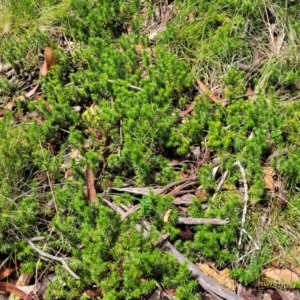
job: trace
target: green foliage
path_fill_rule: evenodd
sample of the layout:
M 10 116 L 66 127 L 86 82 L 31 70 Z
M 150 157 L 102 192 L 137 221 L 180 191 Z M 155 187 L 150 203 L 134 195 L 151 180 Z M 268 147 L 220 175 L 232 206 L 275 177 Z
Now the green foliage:
M 299 127 L 300 102 L 283 103 L 281 93 L 297 94 L 299 87 L 299 43 L 296 37 L 300 27 L 296 17 L 298 12 L 292 4 L 287 8 L 279 2 L 272 7 L 277 20 L 283 20 L 290 32 L 284 42 L 284 52 L 270 55 L 264 19 L 264 2 L 258 1 L 175 1 L 176 13 L 156 40 L 150 42 L 145 34 L 145 19 L 155 12 L 154 4 L 146 1 L 144 9 L 138 0 L 96 1 L 23 1 L 12 1 L 0 11 L 0 58 L 15 68 L 17 81 L 0 78 L 1 107 L 10 101 L 32 74 L 41 86 L 43 99 L 14 99 L 16 106 L 0 118 L 0 254 L 22 262 L 22 272 L 42 272 L 49 267 L 56 275 L 47 292 L 46 299 L 86 299 L 85 291 L 92 286 L 101 287 L 103 299 L 137 299 L 150 295 L 158 282 L 171 289 L 179 299 L 197 299 L 197 285 L 184 265 L 180 267 L 172 257 L 153 246 L 160 233 L 170 233 L 170 240 L 190 259 L 196 262 L 202 259 L 215 262 L 218 267 L 235 266 L 231 276 L 246 284 L 260 280 L 260 270 L 281 251 L 299 248 L 297 232 L 300 206 L 299 197 L 300 175 Z M 140 209 L 123 221 L 102 202 L 110 185 L 121 187 L 123 183 L 139 186 L 165 185 L 179 178 L 181 172 L 169 165 L 170 159 L 186 159 L 194 146 L 209 150 L 213 158 L 219 159 L 219 169 L 214 176 L 215 160 L 206 161 L 196 173 L 200 185 L 209 198 L 206 209 L 197 197 L 188 209 L 188 215 L 197 218 L 218 218 L 230 220 L 225 226 L 203 225 L 191 227 L 195 237 L 189 241 L 180 240 L 179 212 L 173 203 L 173 196 L 155 194 L 139 197 L 120 193 L 112 198 L 116 203 L 128 206 L 140 204 Z M 233 164 L 237 159 L 245 170 L 249 198 L 245 229 L 261 247 L 238 265 L 233 263 L 243 250 L 236 247 L 240 233 L 245 185 L 241 186 L 241 170 Z M 284 182 L 289 202 L 285 210 L 273 206 L 274 201 L 266 191 L 262 166 L 270 163 Z M 35 265 L 38 255 L 24 239 L 40 236 L 45 238 L 35 244 L 51 255 L 64 255 L 71 269 L 81 277 L 77 281 L 60 265 L 50 266 L 45 262 Z M 50 41 L 59 63 L 47 76 L 37 79 L 36 72 L 41 62 L 39 55 Z M 252 51 L 258 48 L 270 56 L 258 71 L 250 74 L 237 68 L 235 62 L 251 63 Z M 217 85 L 225 104 L 209 99 L 208 95 L 195 93 L 194 78 L 201 79 L 211 89 Z M 93 169 L 99 202 L 87 203 L 85 169 L 87 165 Z M 261 216 L 267 204 L 270 212 L 268 235 L 259 233 Z M 135 226 L 146 221 L 152 225 L 147 237 Z M 179 115 L 193 101 L 195 110 L 183 119 Z M 255 97 L 251 99 L 244 94 L 250 86 L 255 90 Z M 219 181 L 227 170 L 228 174 L 222 187 L 216 192 Z M 163 217 L 171 209 L 169 223 L 164 224 Z M 67 41 L 68 48 L 58 42 L 58 36 Z M 244 236 L 245 250 L 253 246 Z M 278 150 L 270 162 L 267 157 Z M 54 200 L 54 208 L 46 206 Z

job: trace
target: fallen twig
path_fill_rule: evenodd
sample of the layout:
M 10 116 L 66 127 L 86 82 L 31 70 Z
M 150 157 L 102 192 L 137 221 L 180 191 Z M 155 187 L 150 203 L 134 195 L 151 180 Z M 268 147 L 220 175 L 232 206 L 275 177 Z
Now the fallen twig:
M 190 225 L 199 225 L 204 224 L 221 225 L 225 225 L 229 223 L 228 221 L 220 219 L 215 218 L 213 219 L 199 218 L 195 218 L 187 217 L 189 218 L 179 217 L 177 221 L 177 223 L 181 224 Z
M 166 194 L 169 195 L 175 196 L 179 194 L 181 193 L 179 192 L 182 192 L 185 188 L 195 184 L 196 182 L 195 180 L 191 180 L 193 181 L 183 183 L 176 187 L 168 193 Z M 185 194 L 188 192 L 184 191 Z
M 186 264 L 193 277 L 194 277 L 203 288 L 205 290 L 216 295 L 228 300 L 242 300 L 244 299 L 240 297 L 222 286 L 216 281 L 205 274 L 194 264 L 188 260 L 187 260 L 185 256 L 178 251 L 170 242 L 166 241 L 162 246 L 161 248 L 169 253 L 174 257 L 182 264 Z
M 43 251 L 36 246 L 35 245 L 30 239 L 26 239 L 26 240 L 31 247 L 43 257 L 60 262 L 65 270 L 66 270 L 76 279 L 80 279 L 80 277 L 72 271 L 65 261 L 65 259 L 63 258 L 54 256 Z
M 140 205 L 136 205 L 132 207 L 126 212 L 121 216 L 121 220 L 123 220 L 130 216 L 130 215 L 140 209 Z
M 192 182 L 196 182 L 195 178 L 184 178 L 186 179 L 182 179 L 178 181 L 170 183 L 171 184 L 168 184 L 162 188 L 157 190 L 157 193 L 160 194 L 164 194 L 169 190 L 174 187 L 190 181 Z
M 139 91 L 143 91 L 143 89 L 139 87 L 129 84 L 126 85 L 131 88 Z M 113 83 L 115 82 L 115 80 L 109 79 L 108 78 L 108 82 Z

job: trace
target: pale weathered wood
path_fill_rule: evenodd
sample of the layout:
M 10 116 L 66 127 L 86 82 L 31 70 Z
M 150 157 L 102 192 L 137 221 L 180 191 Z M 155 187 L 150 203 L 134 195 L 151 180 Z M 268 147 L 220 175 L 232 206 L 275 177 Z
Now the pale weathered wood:
M 224 225 L 228 223 L 230 221 L 214 218 L 215 219 L 202 218 L 198 218 L 186 217 L 188 218 L 183 217 L 179 217 L 177 221 L 177 223 L 181 224 L 190 225 L 198 225 L 205 224 L 220 225 Z

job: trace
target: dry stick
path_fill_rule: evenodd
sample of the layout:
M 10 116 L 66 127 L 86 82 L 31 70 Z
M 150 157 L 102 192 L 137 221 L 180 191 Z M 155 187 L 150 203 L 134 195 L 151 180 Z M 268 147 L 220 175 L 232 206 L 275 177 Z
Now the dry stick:
M 223 184 L 224 184 L 229 172 L 228 171 L 227 169 L 222 176 L 222 177 L 216 189 L 216 191 L 212 198 L 213 202 L 215 200 L 217 193 L 222 188 Z
M 168 193 L 166 194 L 169 195 L 176 196 L 180 192 L 187 187 L 194 185 L 196 182 L 194 179 L 193 181 L 187 182 L 184 183 L 178 186 Z
M 65 261 L 64 258 L 54 256 L 47 253 L 43 251 L 37 247 L 35 245 L 30 239 L 26 239 L 26 240 L 31 247 L 42 256 L 47 258 L 53 260 L 57 261 L 61 263 L 63 267 L 64 268 L 76 279 L 80 279 L 80 277 L 71 270 Z
M 238 243 L 238 248 L 240 249 L 242 241 L 242 236 L 244 232 L 244 228 L 246 219 L 247 207 L 249 198 L 248 193 L 248 186 L 245 171 L 241 164 L 239 160 L 232 165 L 234 166 L 238 166 L 242 175 L 242 179 L 244 186 L 244 206 L 242 215 L 241 228 L 240 237 Z
M 193 277 L 194 277 L 203 288 L 203 289 L 213 293 L 228 300 L 242 300 L 244 299 L 240 297 L 234 293 L 228 290 L 222 286 L 216 281 L 205 274 L 194 264 L 188 260 L 187 260 L 185 256 L 178 251 L 170 242 L 166 241 L 162 246 L 161 248 L 169 253 L 174 257 L 182 264 L 186 264 Z
M 185 179 L 184 179 L 168 184 L 162 188 L 158 190 L 157 194 L 163 194 L 167 192 L 169 190 L 175 186 L 182 184 L 186 182 L 193 181 L 191 182 L 195 182 L 195 179 L 187 178 Z
M 161 245 L 161 249 L 168 252 L 174 257 L 182 264 L 187 264 L 187 267 L 192 274 L 192 275 L 198 282 L 202 287 L 206 291 L 211 294 L 222 297 L 227 300 L 244 300 L 240 297 L 222 286 L 216 281 L 208 276 L 199 269 L 196 265 L 191 262 L 182 254 L 168 241 L 163 241 Z M 149 223 L 145 221 L 141 224 L 137 224 L 137 230 L 143 231 L 144 236 L 146 236 L 151 227 L 150 223 Z M 121 214 L 121 217 L 125 213 L 122 209 L 118 209 L 115 203 L 102 198 L 113 210 Z
M 176 193 L 172 194 L 172 195 L 176 197 L 177 196 L 179 196 L 187 194 L 192 194 L 196 193 L 198 189 L 193 189 L 191 190 L 185 190 L 177 191 Z
M 136 205 L 132 207 L 121 216 L 121 219 L 122 221 L 128 217 L 133 213 L 140 209 L 140 205 Z
M 192 225 L 210 224 L 215 225 L 224 225 L 228 224 L 228 221 L 226 220 L 218 219 L 216 218 L 212 219 L 198 218 L 186 217 L 188 218 L 183 217 L 179 217 L 177 221 L 177 223 L 181 224 Z
M 139 87 L 129 84 L 126 85 L 131 88 L 139 91 L 143 91 L 143 89 Z M 116 81 L 114 80 L 108 79 L 108 82 L 113 83 Z

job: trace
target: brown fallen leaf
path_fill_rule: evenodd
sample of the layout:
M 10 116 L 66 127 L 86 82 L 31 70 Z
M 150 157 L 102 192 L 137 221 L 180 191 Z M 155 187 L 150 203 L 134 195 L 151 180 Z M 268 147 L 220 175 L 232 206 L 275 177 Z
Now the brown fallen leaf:
M 36 92 L 39 86 L 39 83 L 35 85 L 30 91 L 25 94 L 26 98 L 29 98 L 33 96 Z
M 263 175 L 267 190 L 274 190 L 276 182 L 275 177 L 276 173 L 274 169 L 275 168 L 269 167 L 263 167 Z
M 43 98 L 39 95 L 35 95 L 34 98 L 34 99 L 39 101 L 43 103 L 48 111 L 51 111 L 53 108 L 51 104 L 50 104 Z
M 89 298 L 100 297 L 102 294 L 102 292 L 101 288 L 92 288 L 94 289 L 90 289 L 85 292 L 87 296 L 91 297 Z
M 16 271 L 16 267 L 9 268 L 5 266 L 2 266 L 0 269 L 0 280 L 2 280 L 6 278 L 12 274 Z
M 57 65 L 57 60 L 56 58 L 53 50 L 49 44 L 48 43 L 45 49 L 45 53 L 44 56 L 45 56 L 43 64 L 40 70 L 40 74 L 43 76 L 44 76 L 50 71 Z
M 35 298 L 25 293 L 14 285 L 10 283 L 6 282 L 0 282 L 0 291 L 2 291 L 12 293 L 18 296 L 20 300 L 21 299 L 32 300 L 36 300 Z
M 13 110 L 12 109 L 14 106 L 14 101 L 12 100 L 13 101 L 8 101 L 10 102 L 6 103 L 5 108 L 9 110 Z
M 211 91 L 203 82 L 198 79 L 196 79 L 196 81 L 199 87 L 202 91 L 204 93 L 209 95 L 210 100 L 212 100 L 214 102 L 218 102 L 219 100 L 216 94 Z
M 266 55 L 259 50 L 258 49 L 254 49 L 253 54 L 253 64 L 258 64 L 265 56 Z
M 193 11 L 190 11 L 189 16 L 189 22 L 194 22 L 195 18 L 194 13 Z
M 262 271 L 262 275 L 269 279 L 281 282 L 290 283 L 300 280 L 299 276 L 296 273 L 289 269 L 288 269 L 269 268 Z
M 197 190 L 195 194 L 196 197 L 201 199 L 202 201 L 202 203 L 206 203 L 207 202 L 209 197 L 208 196 L 205 192 L 201 190 Z
M 283 207 L 288 203 L 287 197 L 284 185 L 279 179 L 278 181 L 278 175 L 277 175 L 275 170 L 271 167 L 263 167 L 263 173 L 264 179 L 266 186 L 265 188 L 272 194 L 273 198 L 277 198 L 276 199 L 275 205 Z
M 251 87 L 248 87 L 246 92 L 246 96 L 247 95 L 249 99 L 253 99 L 254 97 L 255 92 L 254 91 Z
M 186 110 L 180 112 L 179 116 L 182 118 L 183 118 L 188 114 L 194 110 L 195 103 L 193 102 L 191 103 L 190 103 Z
M 95 183 L 93 171 L 90 166 L 87 166 L 86 171 L 86 179 L 87 193 L 87 197 L 89 201 L 94 202 L 97 200 L 95 185 Z
M 192 240 L 194 239 L 194 234 L 189 227 L 185 225 L 181 230 L 179 234 L 180 237 L 183 241 Z

